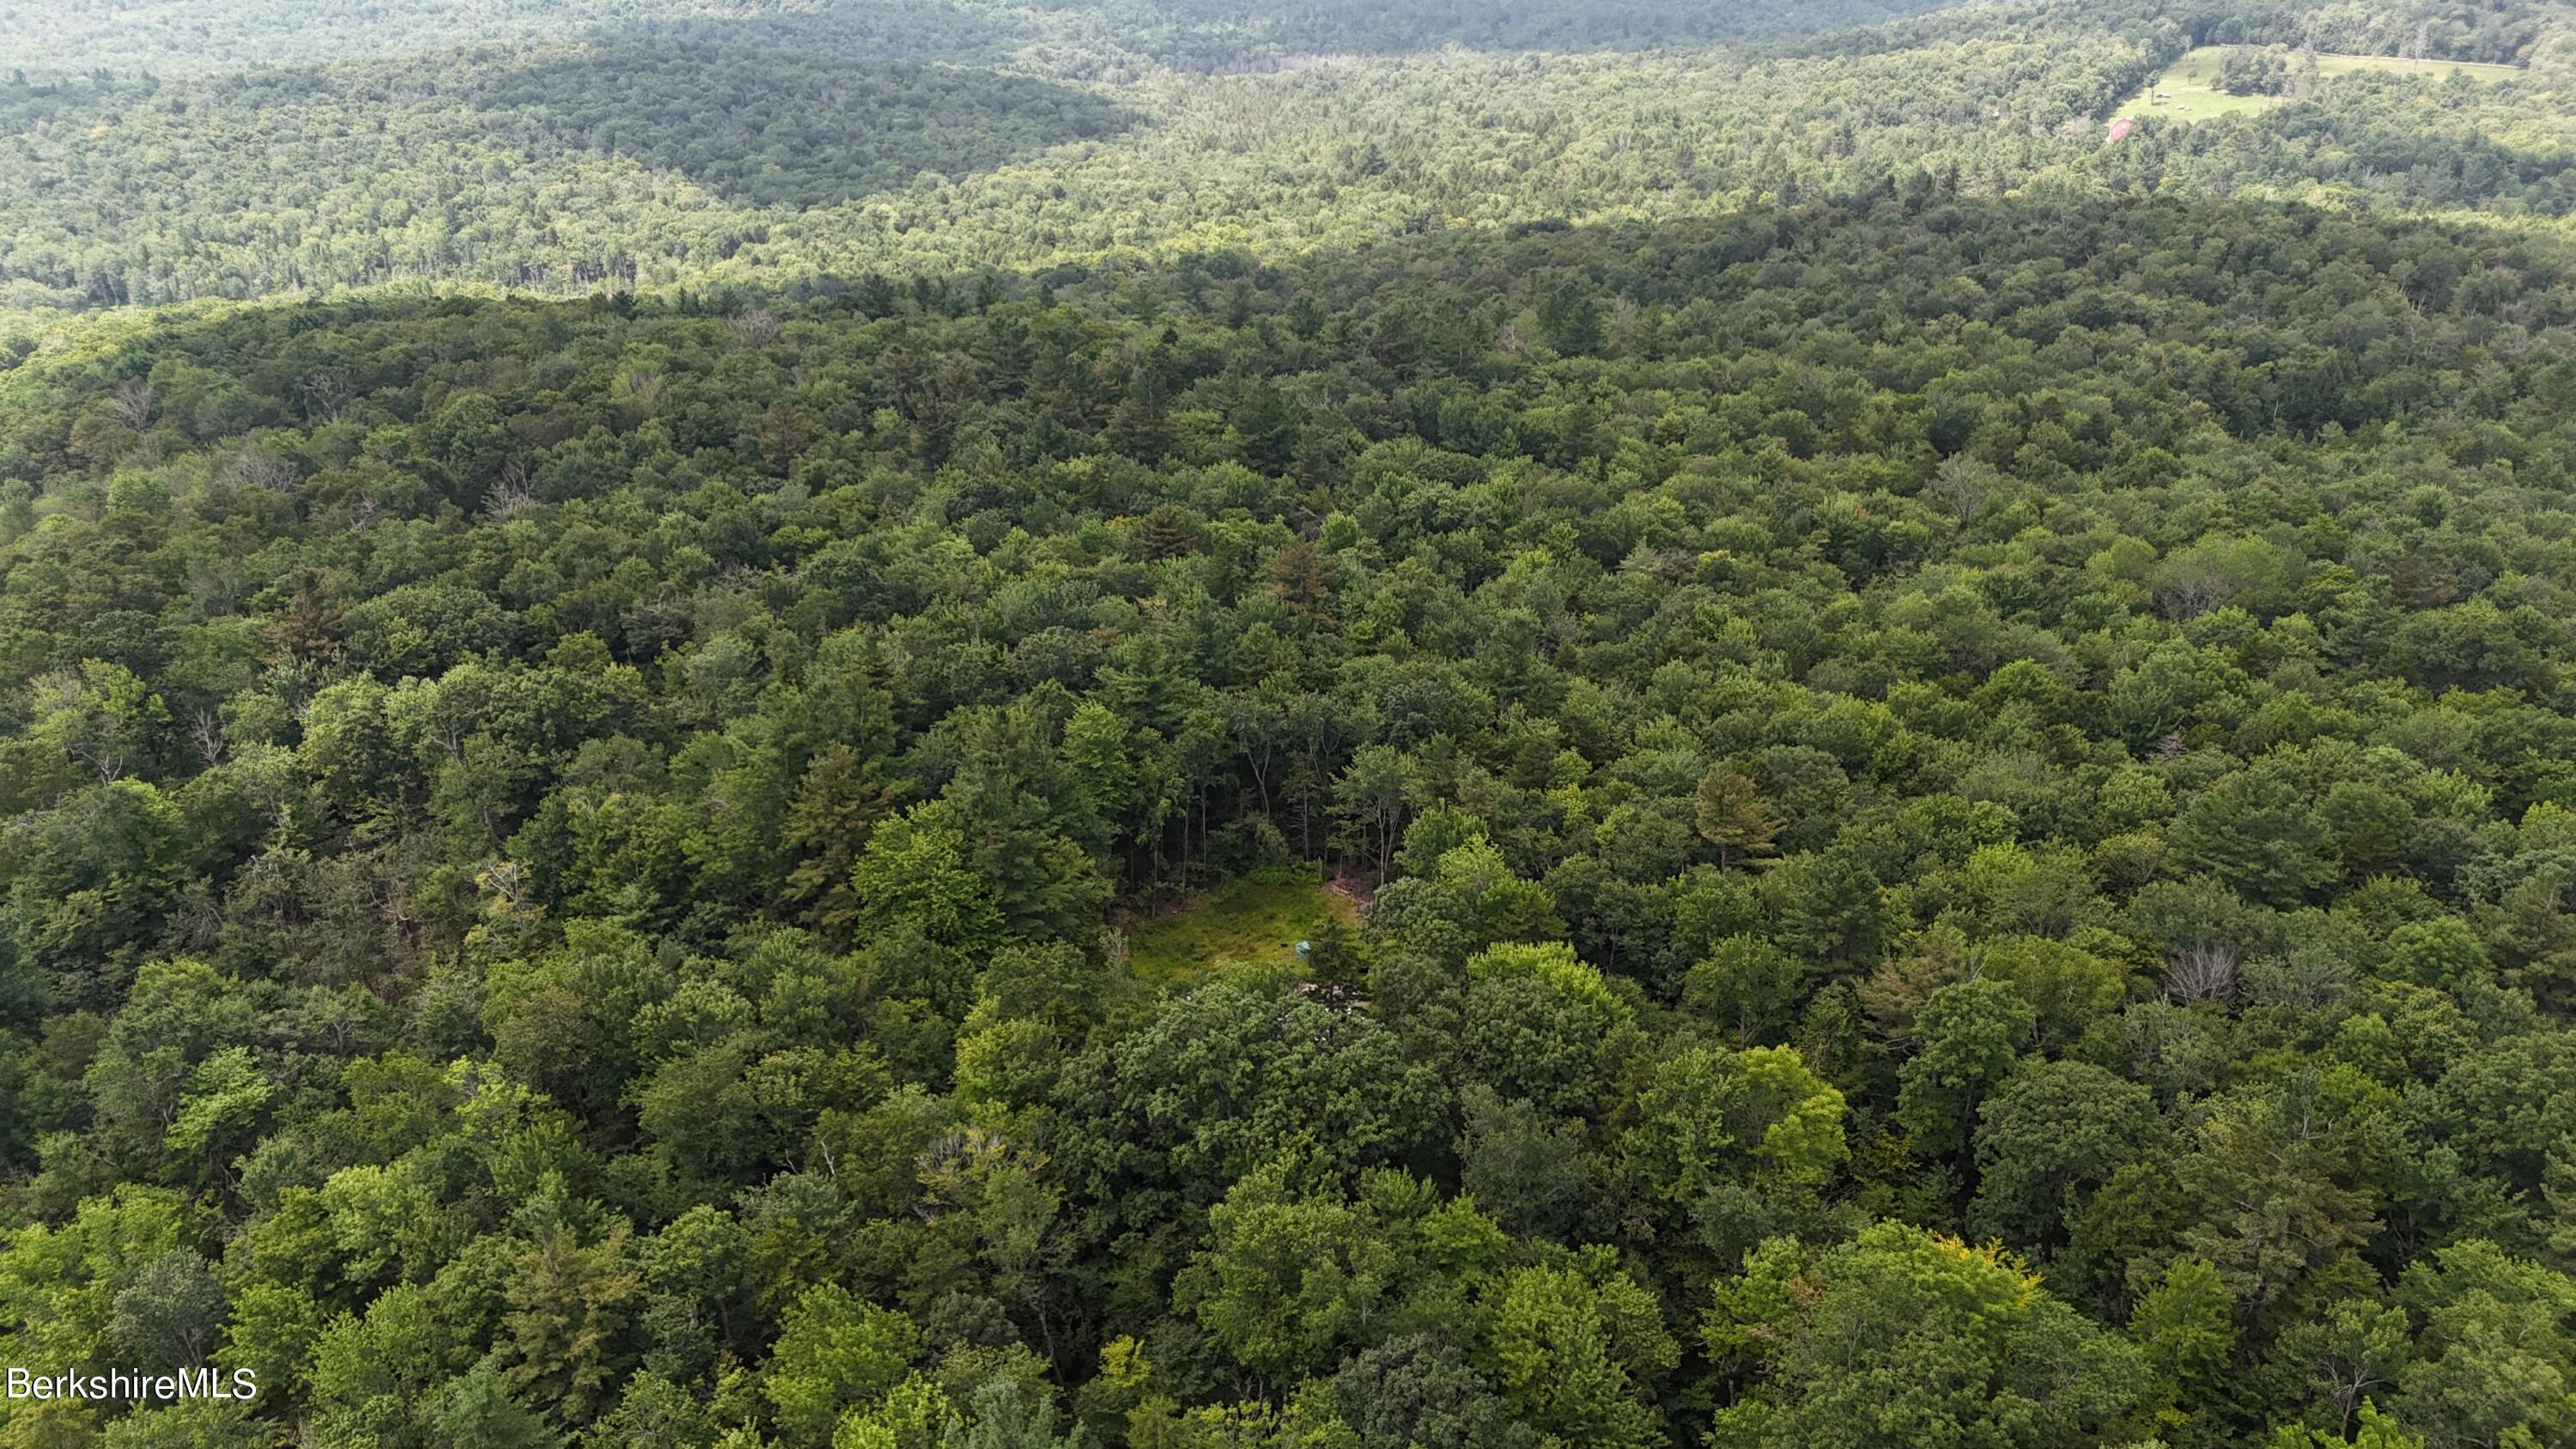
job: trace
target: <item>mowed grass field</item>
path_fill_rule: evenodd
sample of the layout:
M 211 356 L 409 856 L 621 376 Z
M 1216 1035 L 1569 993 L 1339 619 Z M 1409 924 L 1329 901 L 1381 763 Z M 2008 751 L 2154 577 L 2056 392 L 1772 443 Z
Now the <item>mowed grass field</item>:
M 2226 59 L 2239 47 L 2218 45 L 2194 48 L 2168 68 L 2165 73 L 2125 103 L 2119 114 L 2189 123 L 2218 116 L 2258 112 L 2294 99 L 2289 96 L 2237 96 L 2215 90 L 2215 82 Z M 2475 81 L 2490 83 L 2521 75 L 2520 66 L 2439 60 L 2419 62 L 2393 57 L 2320 54 L 2316 73 L 2323 80 L 2370 70 L 2442 79 L 2455 70 Z M 2296 56 L 2291 57 L 2294 89 L 2300 77 Z
M 1294 963 L 1293 943 L 1313 936 L 1329 916 L 1356 925 L 1356 909 L 1349 897 L 1313 883 L 1261 883 L 1237 881 L 1177 912 L 1142 918 L 1128 924 L 1129 971 L 1140 981 L 1181 984 L 1226 964 L 1284 966 Z

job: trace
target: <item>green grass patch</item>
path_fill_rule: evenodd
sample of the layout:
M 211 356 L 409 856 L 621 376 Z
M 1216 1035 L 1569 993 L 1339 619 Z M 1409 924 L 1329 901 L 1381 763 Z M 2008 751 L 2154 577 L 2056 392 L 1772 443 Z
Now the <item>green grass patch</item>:
M 2293 93 L 2279 96 L 2238 96 L 2216 90 L 2215 82 L 2226 60 L 2239 47 L 2218 45 L 2193 48 L 2122 106 L 2120 113 L 2143 120 L 2151 117 L 2186 124 L 2226 115 L 2255 113 L 2295 101 L 2302 76 L 2296 58 L 2292 58 Z M 2419 75 L 2438 81 L 2457 71 L 2480 83 L 2492 83 L 2521 75 L 2517 66 L 2440 60 L 2419 62 L 2393 57 L 2322 54 L 2317 58 L 2316 79 L 2325 80 L 2366 71 Z
M 1144 916 L 1126 924 L 1131 973 L 1142 980 L 1171 983 L 1191 980 L 1229 963 L 1280 967 L 1294 963 L 1293 942 L 1312 937 L 1330 916 L 1354 923 L 1356 912 L 1349 898 L 1312 883 L 1260 883 L 1237 881 L 1175 912 Z

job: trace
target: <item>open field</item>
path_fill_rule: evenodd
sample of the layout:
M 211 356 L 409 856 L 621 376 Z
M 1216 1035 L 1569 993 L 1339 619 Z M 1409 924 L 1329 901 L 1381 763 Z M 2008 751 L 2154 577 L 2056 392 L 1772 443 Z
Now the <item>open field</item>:
M 2215 82 L 2225 61 L 2238 46 L 2216 45 L 2195 48 L 2176 61 L 2165 73 L 2124 103 L 2122 113 L 2143 119 L 2150 116 L 2189 123 L 2226 115 L 2255 113 L 2300 99 L 2302 77 L 2297 59 L 2292 60 L 2292 90 L 2280 96 L 2238 96 L 2216 90 Z M 2446 61 L 2417 62 L 2396 57 L 2319 54 L 2315 74 L 2321 81 L 2372 70 L 2440 78 L 2456 71 L 2477 82 L 2492 83 L 2522 74 L 2518 66 Z
M 1315 884 L 1236 882 L 1183 910 L 1137 922 L 1129 935 L 1130 969 L 1139 979 L 1161 982 L 1187 981 L 1224 962 L 1285 966 L 1293 960 L 1293 943 L 1312 936 L 1330 915 L 1355 924 L 1355 910 L 1350 898 Z

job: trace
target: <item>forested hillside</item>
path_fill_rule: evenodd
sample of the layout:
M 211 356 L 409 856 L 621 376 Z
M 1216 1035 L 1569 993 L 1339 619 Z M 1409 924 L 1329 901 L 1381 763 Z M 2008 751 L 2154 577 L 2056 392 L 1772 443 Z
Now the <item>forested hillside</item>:
M 1429 230 L 1708 218 L 1933 171 L 1984 197 L 2033 187 L 2251 195 L 2371 209 L 2562 217 L 2576 194 L 2576 31 L 2565 6 L 2402 7 L 2303 14 L 2170 0 L 2114 9 L 2068 0 L 1948 11 L 1880 29 L 1782 37 L 1789 18 L 1820 29 L 1882 18 L 1876 6 L 1636 6 L 1641 48 L 1546 46 L 1559 9 L 1600 39 L 1621 34 L 1625 7 L 1326 6 L 1252 18 L 1221 6 L 1021 10 L 979 6 L 764 7 L 713 18 L 674 4 L 581 8 L 531 34 L 526 6 L 485 6 L 475 26 L 339 26 L 315 60 L 215 73 L 40 69 L 0 86 L 0 306 L 58 310 L 396 285 L 496 287 L 576 295 L 602 288 L 762 285 L 880 270 L 943 274 L 1246 247 L 1277 261 Z M 2406 74 L 2342 77 L 2275 111 L 2185 126 L 2158 114 L 2113 146 L 2103 127 L 2140 86 L 2195 44 L 2292 44 L 2512 63 L 2512 80 L 2477 87 Z M 37 58 L 94 53 L 48 35 L 88 35 L 77 7 L 20 26 Z M 1468 15 L 1538 35 L 1481 37 Z M 118 27 L 140 38 L 161 33 L 121 7 Z
M 815 0 L 552 0 L 542 8 L 506 0 L 226 0 L 218 13 L 190 0 L 14 0 L 0 6 L 0 30 L 20 37 L 24 63 L 41 76 L 129 70 L 171 75 L 436 51 L 462 43 L 542 41 L 625 30 L 728 35 L 851 59 L 969 46 L 1031 45 L 1201 69 L 1244 68 L 1289 57 L 1345 53 L 1389 54 L 1454 48 L 1565 51 L 1648 48 L 1848 30 L 1957 4 L 1958 0 L 1522 0 L 1470 5 L 1453 0 L 1297 0 L 1267 5 L 1238 0 L 1054 0 L 1038 6 L 1009 6 L 990 0 L 875 0 L 863 6 Z M 2496 5 L 2414 7 L 2335 19 L 2336 31 L 2387 33 L 2420 15 L 2434 21 L 2441 45 L 2454 50 L 2511 44 L 2533 10 L 2527 0 Z
M 90 356 L 22 365 L 0 395 L 8 832 L 1 839 L 8 1360 L 48 1370 L 145 1358 L 256 1368 L 256 1404 L 137 1412 L 11 1403 L 9 1442 L 422 1444 L 1641 1445 L 2556 1444 L 2576 1433 L 2574 922 L 2574 294 L 2556 240 L 2249 203 L 1986 201 L 1929 175 L 1872 196 L 1701 225 L 1416 238 L 1306 269 L 1235 253 L 1033 278 L 859 280 L 825 298 L 355 301 L 166 319 Z M 1232 879 L 1317 880 L 1372 898 L 1361 930 L 1158 983 L 1126 963 L 1135 910 Z
M 1213 0 L 0 0 L 0 1369 L 253 1374 L 248 1402 L 0 1398 L 0 1449 L 1809 1449 L 2565 1449 L 2576 1435 L 2576 5 L 2535 0 L 2376 4 Z M 2236 88 L 2158 97 L 2178 63 Z

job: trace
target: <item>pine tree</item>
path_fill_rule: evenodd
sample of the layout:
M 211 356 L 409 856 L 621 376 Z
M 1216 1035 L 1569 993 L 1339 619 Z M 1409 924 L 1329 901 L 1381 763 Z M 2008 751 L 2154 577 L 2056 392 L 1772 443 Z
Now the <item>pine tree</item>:
M 1298 539 L 1284 548 L 1273 563 L 1270 592 L 1296 614 L 1325 618 L 1322 607 L 1330 590 L 1331 582 L 1321 551 L 1312 540 Z
M 615 1399 L 618 1381 L 632 1359 L 626 1348 L 626 1331 L 642 1282 L 625 1260 L 628 1229 L 621 1221 L 595 1246 L 583 1248 L 569 1228 L 558 1226 L 521 1258 L 506 1295 L 509 1306 L 502 1325 L 506 1338 L 503 1386 L 531 1397 L 572 1423 L 585 1423 Z
M 803 907 L 807 921 L 835 939 L 846 939 L 859 909 L 850 884 L 852 868 L 874 825 L 891 813 L 892 803 L 884 786 L 865 777 L 859 755 L 846 745 L 835 745 L 816 757 L 806 771 L 789 814 L 785 841 L 799 860 L 787 876 L 787 897 Z
M 1761 799 L 1755 781 L 1730 765 L 1719 764 L 1703 775 L 1697 788 L 1695 810 L 1697 832 L 1718 849 L 1720 869 L 1733 869 L 1738 863 L 1753 864 L 1771 855 L 1779 823 Z
M 1359 933 L 1337 915 L 1332 915 L 1309 939 L 1304 971 L 1319 997 L 1334 1005 L 1357 1000 L 1366 995 L 1371 969 Z
M 1189 554 L 1196 549 L 1198 540 L 1195 528 L 1179 510 L 1166 506 L 1156 508 L 1142 519 L 1135 535 L 1136 552 L 1147 562 L 1158 562 Z

